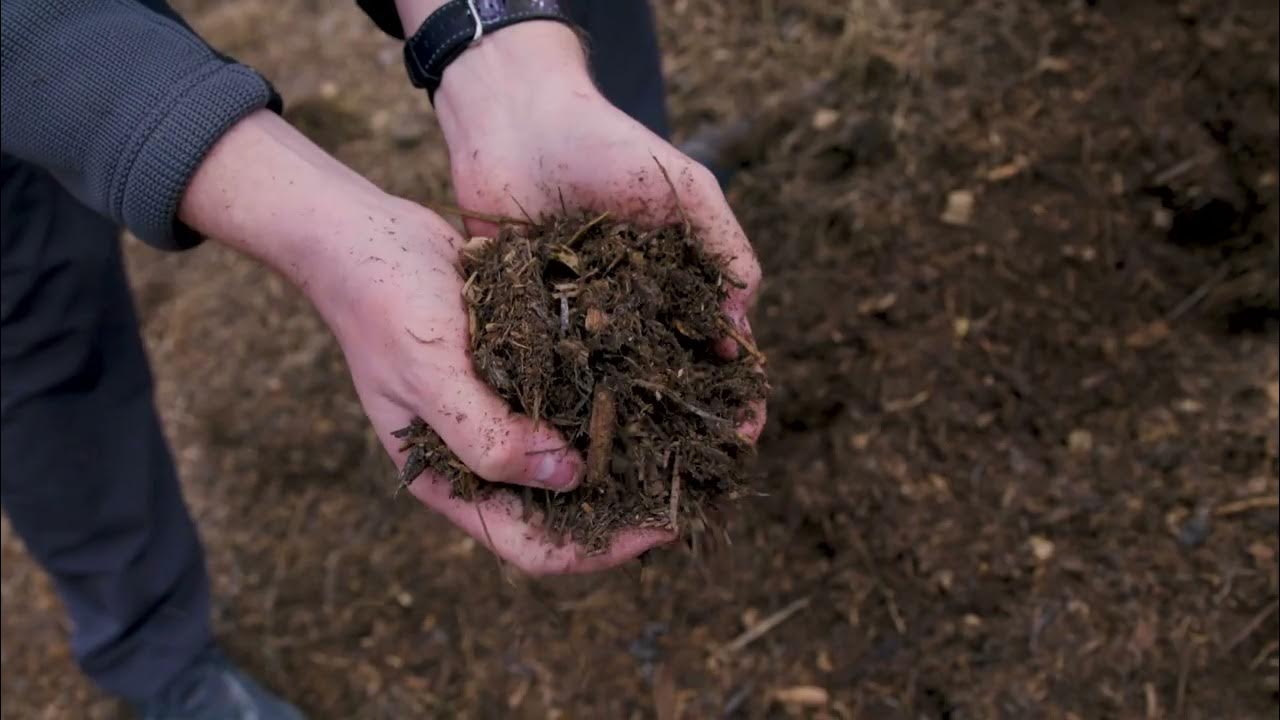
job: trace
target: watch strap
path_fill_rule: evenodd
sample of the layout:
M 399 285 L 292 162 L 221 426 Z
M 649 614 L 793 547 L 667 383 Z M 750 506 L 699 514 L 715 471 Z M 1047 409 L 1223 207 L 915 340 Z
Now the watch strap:
M 531 20 L 551 20 L 573 25 L 572 21 L 562 9 L 558 0 L 450 0 L 431 14 L 414 35 L 407 40 L 404 47 L 404 58 L 407 72 L 414 86 L 426 89 L 433 102 L 445 68 L 471 44 L 489 33 L 516 23 Z

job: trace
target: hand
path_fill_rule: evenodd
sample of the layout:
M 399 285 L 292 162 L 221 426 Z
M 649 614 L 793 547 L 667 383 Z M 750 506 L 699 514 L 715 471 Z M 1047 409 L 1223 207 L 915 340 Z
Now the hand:
M 464 52 L 446 71 L 435 102 L 449 148 L 454 184 L 460 205 L 471 210 L 519 218 L 581 207 L 650 225 L 680 222 L 686 215 L 711 251 L 727 259 L 730 272 L 744 287 L 731 288 L 724 309 L 740 336 L 750 342 L 751 330 L 746 316 L 762 276 L 755 255 L 711 173 L 606 101 L 591 83 L 578 39 L 564 25 L 548 22 L 527 22 L 504 29 Z M 765 421 L 763 401 L 740 429 L 749 438 L 757 438 Z M 492 225 L 468 219 L 467 229 L 474 234 L 493 234 Z M 738 349 L 728 338 L 721 348 L 730 355 Z
M 260 259 L 290 279 L 307 294 L 336 335 L 349 364 L 360 400 L 380 440 L 400 466 L 405 459 L 391 433 L 418 415 L 429 423 L 466 465 L 486 480 L 565 490 L 577 484 L 584 464 L 576 453 L 544 451 L 566 447 L 565 439 L 547 427 L 515 414 L 476 376 L 468 355 L 468 323 L 455 261 L 462 238 L 442 219 L 419 206 L 386 195 L 313 145 L 276 116 L 264 111 L 242 120 L 215 145 L 192 179 L 179 210 L 183 220 L 197 230 Z M 588 557 L 579 546 L 554 546 L 536 526 L 523 521 L 515 498 L 504 495 L 479 505 L 452 496 L 447 481 L 425 474 L 409 486 L 414 495 L 520 569 L 533 573 L 584 572 L 619 564 L 668 539 L 666 534 L 633 532 L 619 537 L 606 553 Z
M 389 453 L 403 464 L 400 442 L 389 435 L 415 415 L 424 418 L 468 467 L 485 480 L 562 490 L 576 486 L 584 470 L 579 454 L 565 450 L 568 441 L 546 424 L 535 425 L 528 417 L 517 415 L 475 373 L 469 355 L 468 317 L 462 298 L 462 280 L 455 268 L 462 238 L 438 216 L 406 203 L 380 221 L 387 242 L 375 240 L 343 274 L 344 290 L 330 296 L 346 298 L 344 307 L 327 314 L 346 355 L 362 404 Z M 520 501 L 506 492 L 480 506 L 452 495 L 448 482 L 427 473 L 410 483 L 410 492 L 518 568 L 536 574 L 595 571 L 619 564 L 670 538 L 668 533 L 634 531 L 616 538 L 605 554 L 590 556 L 574 545 L 553 546 L 542 530 L 523 521 Z M 333 303 L 317 297 L 320 307 Z

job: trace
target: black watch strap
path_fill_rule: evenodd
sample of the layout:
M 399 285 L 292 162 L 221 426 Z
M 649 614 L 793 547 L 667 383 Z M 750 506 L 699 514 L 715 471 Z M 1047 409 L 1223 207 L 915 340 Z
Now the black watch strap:
M 430 15 L 416 33 L 406 41 L 404 49 L 405 64 L 412 83 L 417 87 L 426 89 L 432 100 L 440 84 L 444 69 L 472 43 L 484 35 L 510 25 L 527 20 L 553 20 L 572 25 L 572 21 L 561 8 L 558 0 L 450 0 Z

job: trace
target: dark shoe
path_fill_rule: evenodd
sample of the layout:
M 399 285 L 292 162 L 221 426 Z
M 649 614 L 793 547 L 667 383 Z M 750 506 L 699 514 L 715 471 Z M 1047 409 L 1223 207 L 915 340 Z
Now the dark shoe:
M 172 680 L 155 699 L 139 708 L 142 720 L 305 720 L 301 712 L 258 684 L 232 665 L 228 659 L 216 650 L 211 650 Z

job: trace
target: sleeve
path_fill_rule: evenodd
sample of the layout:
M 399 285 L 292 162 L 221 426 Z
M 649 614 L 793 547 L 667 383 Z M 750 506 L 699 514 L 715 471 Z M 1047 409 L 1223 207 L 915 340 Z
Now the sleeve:
M 382 31 L 393 38 L 401 40 L 405 40 L 405 32 L 393 0 L 356 0 L 358 6 Z
M 166 249 L 182 249 L 198 244 L 200 237 L 175 219 L 183 192 L 207 151 L 228 128 L 249 113 L 264 107 L 279 109 L 279 98 L 261 75 L 214 52 L 160 1 L 153 7 L 125 0 L 5 0 L 0 5 L 0 150 L 46 169 L 84 204 L 123 225 L 149 244 Z

